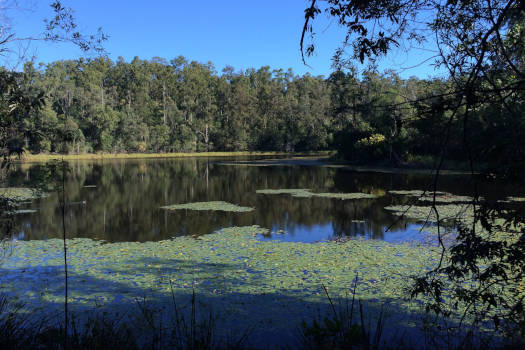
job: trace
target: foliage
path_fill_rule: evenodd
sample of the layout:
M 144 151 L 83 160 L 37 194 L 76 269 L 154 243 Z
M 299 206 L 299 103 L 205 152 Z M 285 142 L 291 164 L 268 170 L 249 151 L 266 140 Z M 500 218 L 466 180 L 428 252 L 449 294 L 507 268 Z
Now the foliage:
M 427 309 L 439 314 L 447 315 L 459 308 L 463 308 L 460 328 L 464 318 L 469 317 L 477 322 L 486 321 L 489 314 L 495 328 L 500 330 L 511 337 L 525 332 L 525 314 L 523 309 L 525 297 L 525 276 L 523 268 L 523 262 L 525 258 L 523 239 L 519 238 L 523 231 L 523 225 L 509 220 L 496 220 L 490 215 L 486 217 L 476 218 L 475 224 L 460 223 L 456 233 L 457 241 L 448 251 L 446 257 L 446 264 L 439 265 L 424 276 L 418 276 L 415 280 L 415 284 L 411 295 L 424 294 L 431 296 L 430 301 L 426 304 Z M 454 294 L 454 302 L 445 302 L 443 295 L 450 293 Z M 442 276 L 446 276 L 446 286 Z
M 301 41 L 301 51 L 312 54 L 315 48 L 313 43 L 305 47 L 304 38 L 314 37 L 313 20 L 324 12 L 347 30 L 343 43 L 334 56 L 335 66 L 341 68 L 352 66 L 352 59 L 374 63 L 379 58 L 388 54 L 395 45 L 423 45 L 430 39 L 437 49 L 434 62 L 448 73 L 445 79 L 435 83 L 421 95 L 411 94 L 403 101 L 385 101 L 372 107 L 378 114 L 387 109 L 392 119 L 408 108 L 409 116 L 402 119 L 401 124 L 411 123 L 418 131 L 426 130 L 419 139 L 421 146 L 416 147 L 413 153 L 423 156 L 425 152 L 440 158 L 435 165 L 434 192 L 445 159 L 468 159 L 473 181 L 471 205 L 467 213 L 468 220 L 459 220 L 456 241 L 449 249 L 444 245 L 438 225 L 438 238 L 442 250 L 439 263 L 434 269 L 416 278 L 412 295 L 424 294 L 433 298 L 426 307 L 439 314 L 448 312 L 443 296 L 450 292 L 456 300 L 452 307 L 462 304 L 478 318 L 483 318 L 489 310 L 494 312 L 494 324 L 513 325 L 523 336 L 523 297 L 516 283 L 523 283 L 523 268 L 515 268 L 515 264 L 523 266 L 525 233 L 521 228 L 524 218 L 517 212 L 506 212 L 499 207 L 478 197 L 478 181 L 473 177 L 480 163 L 488 163 L 488 178 L 522 182 L 525 168 L 523 124 L 525 97 L 524 91 L 525 63 L 524 37 L 525 1 L 519 0 L 446 1 L 434 0 L 383 1 L 331 0 L 322 3 L 312 0 L 305 12 L 305 21 Z M 452 208 L 451 205 L 436 207 L 436 194 L 425 198 L 433 202 L 426 215 L 440 224 L 438 208 Z M 419 207 L 393 208 L 396 212 L 422 218 Z M 500 230 L 516 227 L 510 240 L 500 238 Z M 503 213 L 505 223 L 495 222 L 493 218 Z M 354 50 L 348 56 L 345 50 L 349 44 Z M 432 142 L 436 134 L 442 135 L 438 143 Z M 397 134 L 398 129 L 392 128 L 393 134 Z
M 99 27 L 96 33 L 87 35 L 84 31 L 80 31 L 72 8 L 64 6 L 62 1 L 58 0 L 52 0 L 44 1 L 50 6 L 52 13 L 52 17 L 43 19 L 44 25 L 41 33 L 24 33 L 24 37 L 18 34 L 12 20 L 12 12 L 28 10 L 24 5 L 30 8 L 35 5 L 31 3 L 26 4 L 16 0 L 4 0 L 0 9 L 0 15 L 2 18 L 0 25 L 0 54 L 9 62 L 15 66 L 19 63 L 27 59 L 24 51 L 28 51 L 31 42 L 38 41 L 56 43 L 69 43 L 75 45 L 84 52 L 105 53 L 103 43 L 109 38 Z M 21 43 L 25 45 L 25 50 L 21 51 L 17 45 Z
M 23 130 L 17 142 L 18 147 L 35 153 L 134 152 L 158 152 L 162 153 L 216 151 L 316 151 L 335 148 L 348 160 L 368 163 L 374 161 L 403 165 L 407 160 L 438 153 L 442 143 L 442 129 L 449 115 L 436 109 L 451 103 L 431 95 L 449 93 L 451 81 L 441 80 L 402 79 L 391 70 L 382 74 L 372 71 L 363 73 L 360 78 L 354 71 L 336 71 L 328 77 L 297 76 L 292 71 L 274 70 L 264 67 L 235 72 L 231 66 L 219 75 L 210 63 L 189 62 L 182 57 L 169 61 L 158 58 L 147 60 L 134 59 L 128 63 L 121 59 L 116 62 L 101 58 L 60 61 L 37 67 L 28 63 L 18 77 L 20 88 L 42 98 L 45 106 L 21 115 Z M 520 135 L 497 134 L 485 127 L 480 127 L 470 136 L 473 145 L 485 145 L 489 137 L 512 142 Z M 477 111 L 485 126 L 494 124 L 506 117 L 505 111 L 496 111 L 488 104 Z M 469 160 L 463 152 L 462 134 L 451 135 L 448 153 L 463 161 Z M 419 102 L 411 105 L 404 96 L 409 96 Z M 486 162 L 499 162 L 499 157 L 488 157 Z

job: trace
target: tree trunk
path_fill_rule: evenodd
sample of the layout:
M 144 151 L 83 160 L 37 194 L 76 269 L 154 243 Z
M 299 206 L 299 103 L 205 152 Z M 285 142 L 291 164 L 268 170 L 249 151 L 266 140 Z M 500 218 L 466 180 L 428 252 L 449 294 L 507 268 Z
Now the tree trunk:
M 166 125 L 167 121 L 167 115 L 166 104 L 167 106 L 166 97 L 166 86 L 164 82 L 163 84 L 163 124 Z
M 206 123 L 205 126 L 205 136 L 206 152 L 210 151 L 209 150 L 209 140 L 208 127 L 208 123 Z
M 105 109 L 105 105 L 104 90 L 104 85 L 102 80 L 101 85 L 101 103 L 103 111 Z

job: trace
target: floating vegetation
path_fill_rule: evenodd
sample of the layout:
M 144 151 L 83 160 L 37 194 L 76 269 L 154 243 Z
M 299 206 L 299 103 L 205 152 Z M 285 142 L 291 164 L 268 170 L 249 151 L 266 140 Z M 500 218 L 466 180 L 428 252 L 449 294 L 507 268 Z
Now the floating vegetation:
M 426 202 L 434 202 L 434 194 L 435 196 L 435 203 L 468 203 L 473 201 L 473 197 L 453 194 L 447 192 L 437 191 L 434 193 L 433 191 L 413 190 L 392 190 L 387 193 L 394 195 L 401 195 L 405 196 L 416 197 L 419 201 Z
M 261 190 L 257 190 L 256 193 L 259 194 L 275 195 L 284 194 L 288 194 L 293 196 L 294 197 L 311 197 L 312 194 L 309 189 L 265 189 Z
M 329 198 L 335 198 L 343 200 L 352 199 L 371 199 L 376 198 L 379 196 L 373 194 L 361 193 L 315 193 L 312 195 L 316 197 Z
M 250 166 L 295 166 L 320 166 L 325 164 L 324 160 L 330 156 L 330 152 L 323 154 L 319 154 L 315 156 L 298 157 L 277 159 L 269 159 L 249 160 L 239 161 L 219 162 L 215 164 L 222 165 L 227 165 Z
M 21 210 L 16 210 L 12 213 L 17 214 L 29 214 L 39 212 L 35 209 L 19 209 Z
M 420 272 L 437 262 L 437 250 L 431 247 L 418 247 L 408 244 L 395 244 L 374 240 L 350 240 L 344 243 L 324 242 L 315 244 L 260 241 L 255 237 L 270 231 L 257 226 L 226 228 L 196 240 L 189 237 L 180 237 L 170 240 L 140 243 L 136 242 L 106 243 L 89 239 L 68 239 L 70 306 L 73 313 L 97 306 L 116 312 L 127 312 L 136 305 L 136 299 L 145 296 L 160 308 L 164 306 L 172 310 L 172 291 L 177 299 L 191 297 L 194 290 L 198 301 L 212 306 L 214 311 L 221 316 L 220 326 L 226 332 L 239 325 L 238 320 L 244 319 L 251 324 L 258 324 L 257 331 L 275 332 L 279 334 L 299 326 L 305 318 L 315 317 L 323 310 L 328 311 L 329 305 L 321 285 L 327 286 L 333 299 L 346 296 L 357 275 L 359 276 L 356 298 L 365 301 L 383 300 L 405 317 L 416 311 L 415 304 L 408 301 L 402 287 L 406 285 L 406 277 Z M 0 272 L 2 291 L 50 314 L 62 307 L 64 287 L 62 241 L 57 238 L 43 241 L 17 241 L 12 254 L 4 260 Z
M 388 167 L 362 166 L 357 165 L 335 164 L 325 163 L 323 167 L 331 168 L 346 169 L 358 172 L 370 172 L 374 173 L 397 174 L 415 174 L 431 176 L 435 176 L 435 171 L 431 169 L 400 168 Z M 440 176 L 447 175 L 470 175 L 470 172 L 465 171 L 453 170 L 449 170 L 442 169 L 440 172 Z
M 238 205 L 222 201 L 212 201 L 208 202 L 197 202 L 181 204 L 170 205 L 161 207 L 162 209 L 173 210 L 187 209 L 188 210 L 211 211 L 217 211 L 240 212 L 246 212 L 253 211 L 255 208 L 238 206 Z
M 218 165 L 231 166 L 236 166 L 255 167 L 267 167 L 275 165 L 273 164 L 269 164 L 263 163 L 259 164 L 257 163 L 237 162 L 217 162 L 214 164 Z
M 140 243 L 136 242 L 108 243 L 83 238 L 68 240 L 69 292 L 69 308 L 76 316 L 94 308 L 112 314 L 127 314 L 136 307 L 137 300 L 147 299 L 161 312 L 171 312 L 174 299 L 184 305 L 193 295 L 200 304 L 210 306 L 221 318 L 216 333 L 229 335 L 240 326 L 238 320 L 244 319 L 243 325 L 257 325 L 254 330 L 258 336 L 264 335 L 281 336 L 300 326 L 302 321 L 315 318 L 321 313 L 330 312 L 330 304 L 325 295 L 324 286 L 328 290 L 332 299 L 337 301 L 348 297 L 350 288 L 357 282 L 355 298 L 372 307 L 385 307 L 385 311 L 392 315 L 388 320 L 399 327 L 411 327 L 411 322 L 421 317 L 423 298 L 408 299 L 404 288 L 411 280 L 409 276 L 416 275 L 436 266 L 440 260 L 438 247 L 409 244 L 392 244 L 384 241 L 353 239 L 312 244 L 260 241 L 256 236 L 268 234 L 269 230 L 256 226 L 225 228 L 196 240 L 186 236 L 164 241 Z M 0 270 L 1 292 L 10 297 L 23 301 L 26 306 L 48 315 L 62 309 L 64 287 L 62 241 L 57 238 L 43 241 L 16 241 L 12 254 L 5 259 Z
M 279 230 L 271 231 L 270 234 L 273 235 L 283 235 L 287 233 L 287 231 L 283 229 L 277 229 Z
M 456 195 L 448 193 L 444 193 L 446 194 L 436 194 L 435 199 L 436 204 L 437 203 L 468 203 L 472 202 L 474 198 L 469 196 Z M 432 202 L 434 199 L 434 197 L 432 193 L 424 195 L 417 199 L 420 201 L 427 202 Z
M 395 215 L 402 216 L 406 218 L 422 221 L 436 222 L 437 218 L 435 213 L 431 206 L 399 205 L 394 205 L 383 208 L 391 212 Z M 471 205 L 448 204 L 449 205 L 437 205 L 436 207 L 440 220 L 462 220 L 462 221 L 473 218 L 473 209 Z
M 500 202 L 512 203 L 510 202 L 525 202 L 525 197 L 520 197 L 508 196 L 510 197 L 506 197 L 506 199 Z
M 433 193 L 432 191 L 414 190 L 391 190 L 387 193 L 394 195 L 403 195 L 416 197 L 420 197 L 424 195 L 432 195 Z M 444 192 L 436 191 L 436 195 L 445 195 L 449 193 Z
M 27 201 L 38 198 L 44 196 L 35 189 L 27 188 L 22 188 L 10 187 L 8 188 L 0 188 L 0 197 L 12 200 L 19 201 Z
M 318 197 L 323 198 L 331 198 L 344 200 L 355 199 L 368 199 L 377 198 L 378 196 L 373 194 L 361 193 L 316 193 L 312 192 L 308 189 L 264 189 L 262 190 L 257 190 L 256 193 L 261 194 L 265 194 L 269 195 L 276 194 L 289 194 L 293 197 L 304 198 Z

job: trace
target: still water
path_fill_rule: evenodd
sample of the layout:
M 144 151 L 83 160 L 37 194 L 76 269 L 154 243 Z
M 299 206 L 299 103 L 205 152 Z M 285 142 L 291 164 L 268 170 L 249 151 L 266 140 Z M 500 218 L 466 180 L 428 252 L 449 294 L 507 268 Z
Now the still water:
M 75 161 L 69 163 L 71 169 L 66 182 L 66 226 L 68 237 L 84 237 L 114 242 L 137 241 L 156 241 L 178 236 L 208 234 L 223 227 L 255 225 L 270 229 L 272 233 L 260 238 L 287 241 L 310 242 L 353 237 L 359 237 L 396 242 L 421 239 L 417 224 L 413 221 L 400 220 L 385 209 L 387 205 L 406 204 L 409 198 L 388 195 L 389 190 L 428 188 L 432 176 L 420 174 L 400 174 L 352 171 L 348 169 L 289 162 L 265 164 L 250 163 L 235 164 L 239 159 L 211 159 L 201 158 L 179 159 L 159 159 Z M 36 212 L 17 215 L 18 239 L 29 240 L 61 237 L 61 216 L 57 194 L 50 195 L 26 204 L 23 209 L 36 209 Z M 359 192 L 380 195 L 377 199 L 346 200 L 323 198 L 296 198 L 289 195 L 264 195 L 255 193 L 260 189 L 309 189 L 315 192 Z M 217 211 L 165 210 L 159 207 L 174 204 L 207 201 L 223 201 L 254 208 L 251 212 L 237 213 Z M 438 189 L 460 195 L 472 193 L 471 177 L 464 175 L 448 175 L 440 178 Z M 10 181 L 10 186 L 28 186 L 38 178 L 41 164 L 19 164 Z M 486 197 L 503 198 L 508 195 L 516 195 L 515 188 L 491 185 Z

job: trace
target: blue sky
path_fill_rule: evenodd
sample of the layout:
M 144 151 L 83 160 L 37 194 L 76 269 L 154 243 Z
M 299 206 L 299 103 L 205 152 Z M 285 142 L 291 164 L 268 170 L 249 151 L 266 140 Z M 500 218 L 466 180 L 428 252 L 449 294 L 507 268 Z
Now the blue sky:
M 237 69 L 256 68 L 267 65 L 274 69 L 291 67 L 296 74 L 328 75 L 330 71 L 331 57 L 344 35 L 343 30 L 323 17 L 317 23 L 316 55 L 307 59 L 308 67 L 302 63 L 299 48 L 299 41 L 304 19 L 305 0 L 235 1 L 231 0 L 211 1 L 152 0 L 148 2 L 135 0 L 63 0 L 63 4 L 74 8 L 80 30 L 87 33 L 94 32 L 100 26 L 110 37 L 105 46 L 110 58 L 114 60 L 121 55 L 127 62 L 137 56 L 143 59 L 150 59 L 155 56 L 171 59 L 181 55 L 190 60 L 205 62 L 212 61 L 219 72 L 227 64 Z M 43 28 L 43 18 L 50 17 L 49 0 L 27 0 L 34 5 L 32 11 L 18 11 L 11 13 L 13 27 L 18 36 L 39 33 Z M 49 62 L 61 59 L 74 59 L 82 55 L 79 49 L 71 45 L 35 43 L 30 48 L 29 53 L 36 55 L 36 62 Z M 415 65 L 426 59 L 429 54 L 423 51 L 412 51 L 407 54 L 399 50 L 380 63 L 379 70 L 398 69 Z M 439 75 L 429 64 L 402 71 L 401 76 L 406 77 L 413 75 L 423 78 Z

